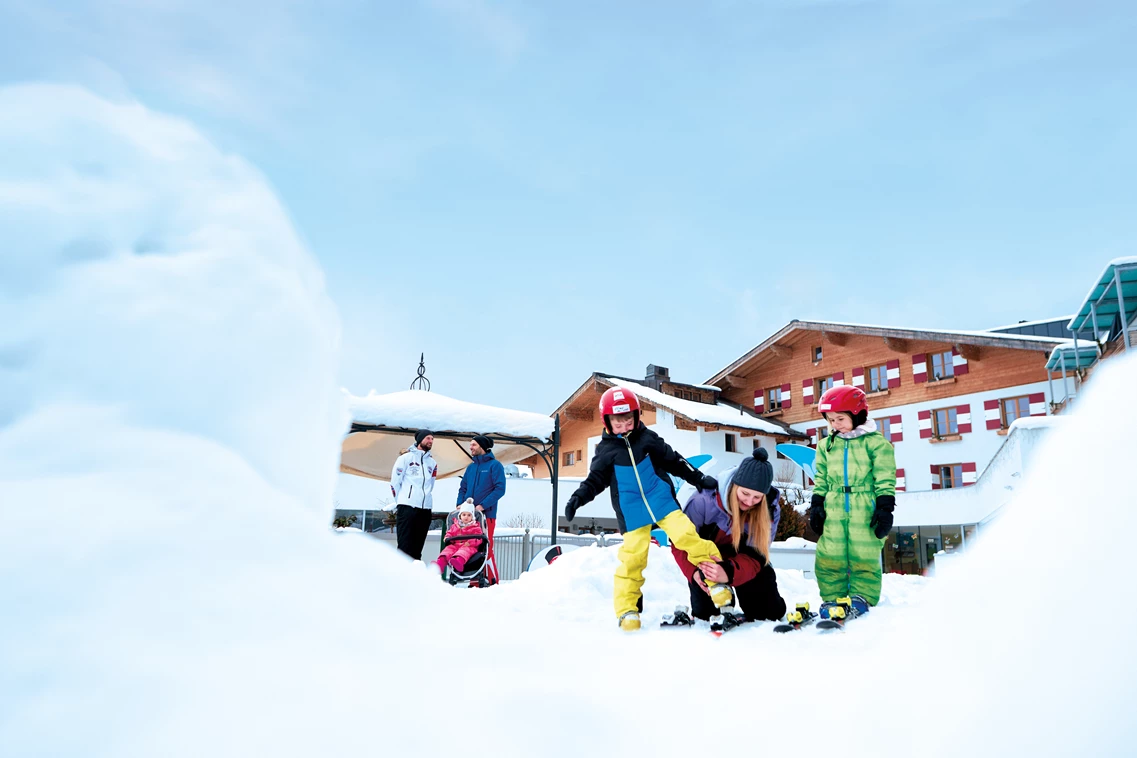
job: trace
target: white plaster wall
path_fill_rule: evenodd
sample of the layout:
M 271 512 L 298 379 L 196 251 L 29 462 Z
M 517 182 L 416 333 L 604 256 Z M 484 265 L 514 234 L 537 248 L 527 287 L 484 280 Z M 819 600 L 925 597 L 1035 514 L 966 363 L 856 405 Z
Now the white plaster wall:
M 976 463 L 977 477 L 981 475 L 1007 438 L 985 427 L 984 401 L 1043 392 L 1049 398 L 1047 382 L 1040 382 L 983 392 L 944 397 L 917 404 L 887 407 L 875 407 L 870 404 L 870 417 L 901 415 L 903 427 L 903 440 L 895 444 L 897 467 L 905 470 L 907 492 L 931 490 L 932 481 L 930 468 L 932 464 Z M 936 443 L 926 439 L 920 439 L 919 411 L 962 405 L 966 403 L 971 405 L 972 432 L 962 435 L 962 440 Z M 802 431 L 823 425 L 824 421 L 820 420 L 796 423 L 792 427 Z

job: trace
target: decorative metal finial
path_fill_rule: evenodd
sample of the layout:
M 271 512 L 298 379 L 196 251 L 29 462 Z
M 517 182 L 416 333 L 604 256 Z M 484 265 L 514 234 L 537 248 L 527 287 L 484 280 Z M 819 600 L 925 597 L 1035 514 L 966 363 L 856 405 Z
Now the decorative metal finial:
M 410 389 L 418 389 L 428 391 L 430 391 L 430 381 L 426 378 L 425 373 L 424 354 L 420 354 L 420 363 L 417 369 L 417 378 L 411 382 Z

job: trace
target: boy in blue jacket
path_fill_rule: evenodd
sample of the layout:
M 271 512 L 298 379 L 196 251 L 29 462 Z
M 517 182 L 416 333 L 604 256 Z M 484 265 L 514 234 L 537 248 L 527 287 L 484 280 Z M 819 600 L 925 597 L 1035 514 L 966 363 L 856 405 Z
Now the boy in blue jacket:
M 606 390 L 599 403 L 605 430 L 596 448 L 588 475 L 566 503 L 565 517 L 572 522 L 577 510 L 610 486 L 613 506 L 624 541 L 619 551 L 620 566 L 615 576 L 614 604 L 620 628 L 626 631 L 639 630 L 642 599 L 643 571 L 647 564 L 652 524 L 659 524 L 673 544 L 688 555 L 694 564 L 721 561 L 721 553 L 714 543 L 700 537 L 691 522 L 680 508 L 669 475 L 674 474 L 701 490 L 717 488 L 717 480 L 703 475 L 639 420 L 639 403 L 634 393 L 620 386 Z M 716 608 L 733 603 L 733 592 L 727 584 L 703 581 Z

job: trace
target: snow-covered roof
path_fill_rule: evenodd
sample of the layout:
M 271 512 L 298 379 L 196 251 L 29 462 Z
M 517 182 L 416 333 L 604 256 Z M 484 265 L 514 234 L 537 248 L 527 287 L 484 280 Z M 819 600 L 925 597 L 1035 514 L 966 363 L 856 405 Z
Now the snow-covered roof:
M 1057 322 L 1068 323 L 1072 316 L 1067 315 L 1044 319 L 1039 319 L 1027 321 L 1023 321 L 1012 324 L 990 328 L 986 331 L 995 332 L 1003 330 L 1033 326 Z
M 1123 323 L 1129 323 L 1137 312 L 1137 256 L 1114 258 L 1110 261 L 1088 291 L 1077 312 L 1071 319 L 1066 328 L 1075 333 L 1093 327 L 1095 309 L 1099 329 L 1108 330 L 1113 320 L 1120 311 L 1120 305 L 1117 299 L 1116 282 L 1120 280 L 1126 311 Z M 1110 297 L 1103 299 L 1112 288 L 1114 294 Z
M 690 386 L 697 388 L 718 392 L 722 392 L 722 388 L 713 385 L 697 384 L 692 385 L 685 385 Z
M 602 381 L 629 389 L 635 393 L 639 398 L 683 416 L 697 423 L 731 426 L 781 435 L 789 435 L 786 429 L 766 420 L 742 413 L 737 409 L 720 403 L 714 405 L 677 398 L 628 380 L 614 377 L 604 377 Z
M 371 393 L 363 398 L 346 393 L 353 424 L 352 432 L 343 440 L 340 466 L 341 472 L 387 481 L 398 454 L 414 443 L 408 434 L 418 429 L 429 429 L 437 435 L 431 454 L 438 466 L 437 478 L 443 478 L 461 473 L 470 462 L 466 440 L 476 434 L 485 435 L 496 441 L 491 451 L 501 463 L 513 463 L 534 455 L 533 448 L 512 440 L 522 440 L 540 449 L 553 435 L 554 419 L 541 414 L 500 408 L 458 400 L 437 393 L 419 390 L 409 390 L 386 394 Z
M 553 434 L 554 420 L 543 414 L 500 408 L 454 399 L 435 392 L 412 390 L 383 394 L 370 393 L 364 397 L 353 396 L 345 390 L 352 419 L 355 423 L 406 429 L 429 429 L 433 431 L 479 434 L 493 434 L 549 440 Z

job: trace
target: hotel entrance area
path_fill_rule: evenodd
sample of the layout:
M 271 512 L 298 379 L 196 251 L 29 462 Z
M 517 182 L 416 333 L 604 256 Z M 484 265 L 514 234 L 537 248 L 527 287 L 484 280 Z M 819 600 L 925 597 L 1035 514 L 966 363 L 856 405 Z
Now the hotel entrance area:
M 927 576 L 933 574 L 936 556 L 940 553 L 951 554 L 963 551 L 978 535 L 977 524 L 909 527 L 896 527 L 888 535 L 882 553 L 883 568 L 886 573 L 918 574 Z

